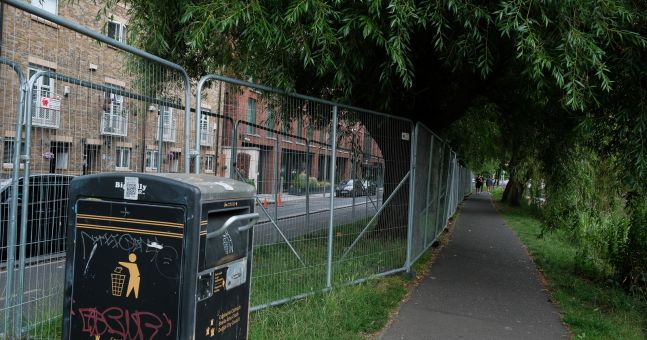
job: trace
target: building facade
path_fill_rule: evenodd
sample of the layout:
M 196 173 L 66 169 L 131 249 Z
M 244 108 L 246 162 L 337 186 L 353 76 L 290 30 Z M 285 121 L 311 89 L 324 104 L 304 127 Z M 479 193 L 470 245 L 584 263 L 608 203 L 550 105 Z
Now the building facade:
M 171 172 L 184 172 L 184 122 L 184 89 L 179 75 L 168 78 L 170 71 L 73 31 L 3 4 L 1 55 L 19 64 L 27 78 L 44 69 L 73 79 L 62 79 L 49 75 L 38 78 L 33 87 L 31 116 L 33 126 L 31 130 L 30 165 L 32 172 L 79 175 L 110 171 Z M 310 185 L 312 192 L 324 188 L 330 181 L 331 154 L 329 125 L 318 123 L 306 102 L 285 103 L 257 90 L 213 81 L 203 94 L 199 150 L 195 150 L 195 118 L 193 112 L 189 117 L 189 136 L 191 153 L 200 153 L 200 171 L 228 177 L 232 165 L 240 176 L 257 186 L 259 193 L 303 190 L 303 178 L 311 177 Z M 376 179 L 380 176 L 383 162 L 377 143 L 360 123 L 341 122 L 340 126 L 348 133 L 339 136 L 335 175 L 337 181 L 352 178 Z M 118 2 L 99 21 L 95 18 L 101 7 L 89 0 L 71 3 L 58 0 L 30 0 L 33 5 L 123 42 L 128 42 L 128 8 Z M 8 66 L 1 66 L 0 79 L 4 90 L 0 93 L 2 170 L 6 176 L 14 166 L 13 159 L 18 114 L 16 109 L 20 85 L 13 71 Z M 231 156 L 234 133 L 236 137 L 237 155 Z M 191 171 L 197 166 L 193 157 L 190 164 Z M 195 109 L 194 91 L 190 106 Z

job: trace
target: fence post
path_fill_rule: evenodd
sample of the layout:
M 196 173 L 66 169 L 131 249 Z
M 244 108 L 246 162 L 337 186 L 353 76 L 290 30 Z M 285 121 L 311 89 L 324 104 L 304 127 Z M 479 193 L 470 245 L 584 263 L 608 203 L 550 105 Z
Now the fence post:
M 333 106 L 333 115 L 331 139 L 332 149 L 330 176 L 331 191 L 330 198 L 329 228 L 328 233 L 328 243 L 327 266 L 326 287 L 331 288 L 332 270 L 333 244 L 334 220 L 334 196 L 336 161 L 336 157 L 337 147 L 336 138 L 338 118 L 338 106 Z
M 428 223 L 430 213 L 430 209 L 432 205 L 430 196 L 432 176 L 433 153 L 434 142 L 435 138 L 433 134 L 429 137 L 431 137 L 431 141 L 429 147 L 428 174 L 427 179 L 426 202 L 427 206 L 425 218 L 425 229 L 424 227 L 425 235 L 424 233 L 425 241 L 425 249 L 427 246 L 427 231 L 429 228 L 429 221 Z
M 8 221 L 9 219 L 7 234 L 7 276 L 5 284 L 5 306 L 4 329 L 9 338 L 16 334 L 13 331 L 15 327 L 14 322 L 20 322 L 13 320 L 14 311 L 12 306 L 14 295 L 15 254 L 17 234 L 18 189 L 21 149 L 22 142 L 21 137 L 22 133 L 23 105 L 27 88 L 24 76 L 18 64 L 4 58 L 0 57 L 0 63 L 11 66 L 17 74 L 20 88 L 16 114 L 17 119 L 16 126 L 16 137 L 14 141 L 12 160 L 13 162 L 12 176 L 11 197 Z
M 24 148 L 25 154 L 20 157 L 25 161 L 23 181 L 22 200 L 21 232 L 19 246 L 19 259 L 18 280 L 16 288 L 16 312 L 14 326 L 14 333 L 19 339 L 22 335 L 22 310 L 24 286 L 24 282 L 26 259 L 27 225 L 29 216 L 29 187 L 30 165 L 31 141 L 32 113 L 32 103 L 33 89 L 35 82 L 45 74 L 51 74 L 51 71 L 38 71 L 29 79 L 27 87 L 26 113 L 25 128 L 25 146 Z
M 441 202 L 444 200 L 445 193 L 442 191 L 443 185 L 443 181 L 445 177 L 445 161 L 444 163 L 445 155 L 445 146 L 443 142 L 438 150 L 439 151 L 438 160 L 438 188 L 436 188 L 437 193 L 436 196 L 436 222 L 434 226 L 434 238 L 438 237 L 442 228 L 442 218 L 443 206 Z
M 412 131 L 412 135 L 410 149 L 410 171 L 411 175 L 409 179 L 409 188 L 408 211 L 407 240 L 407 249 L 405 266 L 407 272 L 410 272 L 413 246 L 413 230 L 414 208 L 415 195 L 414 195 L 416 172 L 416 168 L 415 164 L 417 148 L 417 134 L 418 125 L 414 126 L 411 122 Z
M 310 149 L 310 140 L 306 138 L 306 189 L 305 187 L 306 193 L 306 230 L 308 230 L 310 223 L 309 224 L 310 218 L 310 178 L 311 172 Z
M 157 172 L 160 173 L 162 172 L 163 143 L 164 121 L 164 113 L 163 115 L 164 106 L 159 105 L 158 110 L 158 125 L 159 123 L 158 130 L 158 163 Z
M 232 144 L 231 148 L 230 169 L 230 178 L 235 179 L 237 179 L 236 174 L 235 167 L 236 167 L 237 145 L 237 129 L 240 121 L 236 120 L 233 125 L 232 132 Z
M 279 165 L 280 147 L 279 139 L 279 135 L 277 133 L 276 138 L 275 148 L 274 169 L 275 182 L 274 187 L 274 210 L 275 214 L 273 218 L 278 219 L 278 196 L 281 191 L 281 185 L 279 175 L 280 177 L 280 172 L 278 169 Z

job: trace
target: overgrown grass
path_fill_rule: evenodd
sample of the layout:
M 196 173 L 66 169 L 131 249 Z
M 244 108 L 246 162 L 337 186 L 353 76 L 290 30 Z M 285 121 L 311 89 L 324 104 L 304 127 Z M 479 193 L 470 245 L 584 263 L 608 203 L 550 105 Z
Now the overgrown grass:
M 408 280 L 402 276 L 392 276 L 375 280 L 371 280 L 359 285 L 339 287 L 326 294 L 319 294 L 291 303 L 256 312 L 252 314 L 250 326 L 250 339 L 361 339 L 381 329 L 389 319 L 390 311 L 397 306 L 406 293 Z
M 575 338 L 608 339 L 647 339 L 647 302 L 641 300 L 640 297 L 628 294 L 610 279 L 608 272 L 597 270 L 595 266 L 582 267 L 576 246 L 571 243 L 565 233 L 557 231 L 542 234 L 542 222 L 532 214 L 528 207 L 512 208 L 499 203 L 501 191 L 494 192 L 493 198 L 498 210 L 527 247 L 534 261 L 543 273 L 554 298 L 562 311 L 562 320 L 570 326 Z
M 392 312 L 400 303 L 407 293 L 408 287 L 414 278 L 406 275 L 398 275 L 369 280 L 359 285 L 337 286 L 328 293 L 314 295 L 304 299 L 253 313 L 250 324 L 250 339 L 360 339 L 373 338 L 387 323 Z M 338 284 L 353 276 L 369 274 L 365 271 L 357 271 L 361 264 L 371 266 L 384 264 L 384 258 L 380 257 L 363 256 L 373 251 L 377 255 L 379 249 L 386 249 L 390 246 L 398 249 L 403 240 L 391 240 L 387 242 L 383 239 L 368 236 L 364 244 L 353 256 L 353 261 L 358 267 L 340 265 L 338 279 Z M 412 266 L 412 272 L 417 274 L 420 279 L 428 268 L 437 251 L 433 248 L 426 251 Z M 339 245 L 335 252 L 339 252 L 352 241 L 353 237 L 345 241 L 337 240 L 345 235 L 350 236 L 359 233 L 358 225 L 350 225 L 346 231 L 336 235 L 336 241 Z M 387 261 L 393 261 L 388 265 L 401 264 L 404 259 L 399 255 Z
M 28 339 L 60 339 L 62 335 L 62 316 L 58 315 L 47 319 L 44 322 L 34 326 L 28 333 Z
M 327 261 L 328 257 L 328 235 L 326 230 L 298 237 L 290 242 L 300 257 L 301 262 L 285 242 L 258 247 L 254 249 L 253 269 L 252 304 L 259 305 L 302 294 L 322 291 L 326 286 Z M 393 269 L 403 268 L 406 257 L 406 237 L 394 237 L 391 232 L 373 230 L 366 233 L 348 254 L 344 258 L 344 253 L 369 221 L 360 221 L 335 228 L 333 242 L 332 285 L 343 284 Z M 406 225 L 402 231 L 406 233 Z

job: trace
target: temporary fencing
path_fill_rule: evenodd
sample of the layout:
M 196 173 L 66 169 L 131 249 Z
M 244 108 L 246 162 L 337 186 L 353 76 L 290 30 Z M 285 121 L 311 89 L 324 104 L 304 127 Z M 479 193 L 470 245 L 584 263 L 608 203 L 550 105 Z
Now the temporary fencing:
M 1 188 L 2 252 L 0 282 L 4 288 L 0 335 L 8 337 L 29 334 L 33 337 L 54 338 L 62 310 L 66 216 L 67 212 L 67 184 L 75 176 L 114 171 L 207 173 L 242 180 L 257 187 L 257 209 L 261 217 L 254 231 L 254 251 L 252 304 L 254 311 L 335 287 L 407 270 L 439 237 L 464 196 L 470 192 L 471 174 L 460 162 L 448 144 L 423 125 L 404 118 L 293 93 L 218 75 L 205 75 L 197 84 L 194 98 L 189 97 L 190 83 L 185 69 L 125 44 L 118 32 L 125 34 L 125 27 L 112 23 L 112 38 L 17 0 L 2 0 L 10 6 L 4 11 L 0 78 L 4 86 L 0 94 L 3 161 L 2 174 L 6 179 Z M 54 42 L 28 31 L 57 32 Z M 121 273 L 114 273 L 113 289 L 120 289 Z

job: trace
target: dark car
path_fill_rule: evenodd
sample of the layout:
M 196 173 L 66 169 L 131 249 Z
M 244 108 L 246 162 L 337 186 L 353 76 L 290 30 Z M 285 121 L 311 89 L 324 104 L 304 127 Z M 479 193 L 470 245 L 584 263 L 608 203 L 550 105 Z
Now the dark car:
M 343 181 L 337 186 L 335 190 L 336 196 L 340 197 L 345 196 L 354 196 L 375 195 L 376 193 L 376 186 L 374 182 L 365 180 L 355 180 L 351 179 Z
M 62 254 L 65 250 L 65 241 L 69 183 L 74 176 L 57 174 L 37 174 L 30 175 L 29 190 L 28 215 L 26 233 L 26 257 L 32 257 L 56 254 Z M 0 201 L 1 225 L 0 238 L 1 242 L 0 262 L 5 264 L 7 260 L 7 253 L 9 218 L 8 219 L 11 201 L 11 189 L 12 179 L 5 177 L 0 180 Z M 17 230 L 16 245 L 20 243 L 21 234 L 20 227 L 22 216 L 23 188 L 24 178 L 19 178 L 18 213 L 16 226 Z M 14 257 L 18 260 L 18 246 Z

